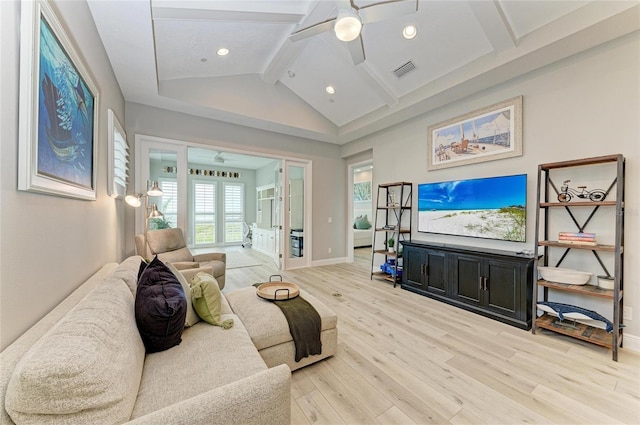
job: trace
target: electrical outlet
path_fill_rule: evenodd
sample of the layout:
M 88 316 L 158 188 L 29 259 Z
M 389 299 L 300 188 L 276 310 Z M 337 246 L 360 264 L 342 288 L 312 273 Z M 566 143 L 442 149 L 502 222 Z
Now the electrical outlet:
M 328 248 L 328 253 L 331 254 L 332 252 L 332 248 Z
M 623 307 L 623 319 L 631 321 L 632 319 L 632 308 L 630 307 Z

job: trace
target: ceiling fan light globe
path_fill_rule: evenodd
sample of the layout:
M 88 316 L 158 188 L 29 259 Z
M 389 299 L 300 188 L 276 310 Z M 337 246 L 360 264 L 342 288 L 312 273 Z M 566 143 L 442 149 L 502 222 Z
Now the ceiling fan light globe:
M 362 27 L 362 23 L 358 15 L 352 12 L 343 12 L 338 15 L 335 24 L 334 29 L 336 36 L 339 40 L 347 42 L 356 39 L 360 34 Z

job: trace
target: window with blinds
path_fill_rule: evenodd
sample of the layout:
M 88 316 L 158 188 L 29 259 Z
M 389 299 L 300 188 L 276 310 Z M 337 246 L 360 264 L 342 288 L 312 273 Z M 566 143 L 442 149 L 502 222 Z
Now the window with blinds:
M 224 183 L 224 243 L 235 243 L 243 241 L 243 224 L 245 220 L 245 211 L 244 206 L 245 202 L 244 189 L 244 184 L 238 183 Z
M 216 184 L 209 182 L 194 182 L 193 185 L 193 221 L 193 232 L 194 230 L 193 240 L 195 245 L 204 245 L 216 243 Z
M 127 190 L 129 155 L 125 132 L 114 113 L 110 108 L 108 111 L 108 126 L 109 130 L 108 137 L 109 150 L 108 157 L 108 195 L 112 197 L 125 197 Z

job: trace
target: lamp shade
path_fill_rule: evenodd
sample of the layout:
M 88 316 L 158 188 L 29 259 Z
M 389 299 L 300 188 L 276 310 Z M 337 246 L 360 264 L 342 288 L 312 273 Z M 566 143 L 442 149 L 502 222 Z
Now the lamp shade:
M 152 204 L 151 207 L 151 211 L 148 217 L 149 219 L 156 218 L 162 218 L 163 216 L 163 215 L 158 209 L 156 204 Z
M 337 38 L 342 41 L 351 41 L 355 39 L 359 36 L 362 27 L 362 23 L 359 16 L 353 10 L 341 12 L 339 13 L 335 23 L 334 30 Z
M 129 205 L 136 208 L 141 206 L 142 202 L 141 201 L 142 196 L 141 194 L 139 195 L 127 195 L 125 198 L 125 202 Z
M 162 190 L 159 188 L 158 183 L 157 181 L 154 181 L 151 188 L 147 191 L 147 195 L 152 196 L 162 196 L 163 194 Z

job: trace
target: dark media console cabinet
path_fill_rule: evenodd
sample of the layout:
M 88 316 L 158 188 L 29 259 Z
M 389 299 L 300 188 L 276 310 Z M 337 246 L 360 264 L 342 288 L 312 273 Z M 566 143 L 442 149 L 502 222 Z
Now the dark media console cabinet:
M 531 328 L 532 320 L 532 295 L 534 258 L 506 251 L 412 241 L 402 242 L 403 250 L 402 256 L 403 262 L 402 288 L 500 321 L 527 330 Z

